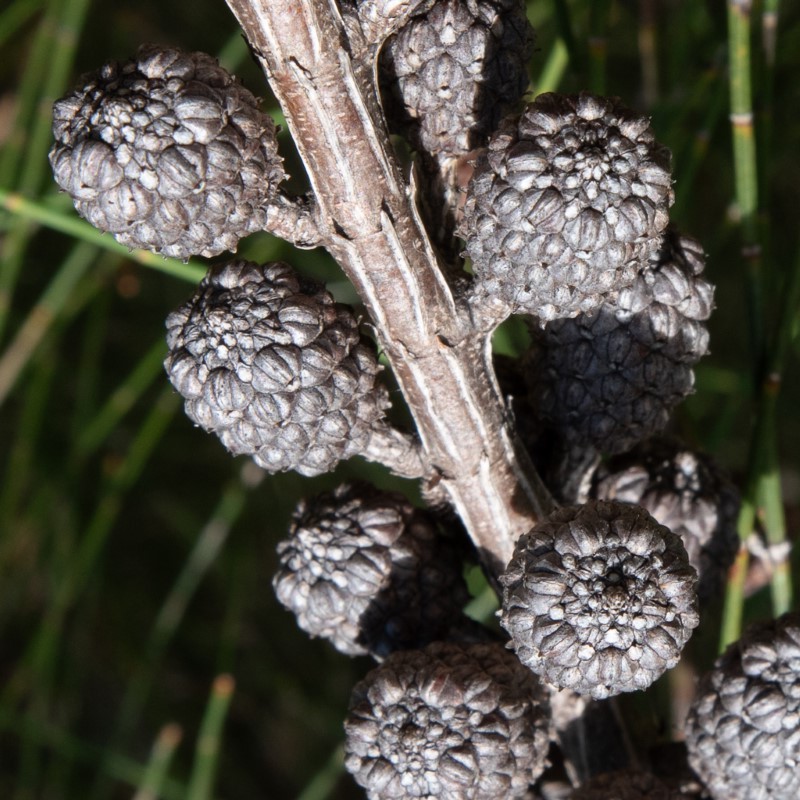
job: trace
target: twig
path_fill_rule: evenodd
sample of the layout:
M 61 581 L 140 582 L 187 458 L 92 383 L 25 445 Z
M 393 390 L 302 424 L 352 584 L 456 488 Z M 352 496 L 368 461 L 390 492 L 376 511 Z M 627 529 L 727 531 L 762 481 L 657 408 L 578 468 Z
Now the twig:
M 365 41 L 369 43 L 370 47 L 377 51 L 386 39 L 406 24 L 411 17 L 428 9 L 433 5 L 434 0 L 362 0 L 358 6 L 358 15 L 363 31 Z
M 507 564 L 517 537 L 541 517 L 542 503 L 533 484 L 532 467 L 504 420 L 501 399 L 492 372 L 489 336 L 475 333 L 463 304 L 447 284 L 394 157 L 377 104 L 372 68 L 348 54 L 367 52 L 370 43 L 354 40 L 358 33 L 352 26 L 347 35 L 335 4 L 326 0 L 228 0 L 269 80 L 307 170 L 318 206 L 317 222 L 325 245 L 344 269 L 371 314 L 382 345 L 417 424 L 417 430 L 436 477 L 455 508 L 486 563 L 495 574 Z
M 398 430 L 387 426 L 376 430 L 372 433 L 366 449 L 363 454 L 368 460 L 380 463 L 390 469 L 396 476 L 412 479 L 417 479 L 425 477 L 430 468 L 425 456 L 417 440 Z

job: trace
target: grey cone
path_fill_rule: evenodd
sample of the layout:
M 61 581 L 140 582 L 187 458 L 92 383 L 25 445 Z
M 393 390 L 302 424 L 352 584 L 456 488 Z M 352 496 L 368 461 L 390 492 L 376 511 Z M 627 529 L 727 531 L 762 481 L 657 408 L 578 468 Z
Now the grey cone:
M 112 62 L 84 77 L 82 86 L 58 101 L 54 107 L 53 130 L 55 141 L 49 156 L 57 184 L 72 197 L 78 213 L 102 231 L 112 233 L 121 244 L 183 259 L 195 255 L 209 256 L 236 249 L 239 239 L 264 227 L 264 208 L 285 176 L 277 153 L 276 128 L 271 118 L 259 110 L 259 101 L 209 55 L 144 45 L 127 63 Z
M 533 32 L 527 21 L 524 2 L 520 0 L 439 0 L 427 13 L 417 16 L 386 43 L 380 61 L 381 88 L 390 124 L 394 131 L 404 133 L 415 150 L 431 155 L 460 155 L 482 146 L 507 112 L 520 100 L 528 85 L 527 65 L 533 46 Z
M 693 451 L 674 439 L 654 438 L 604 464 L 595 475 L 591 495 L 598 499 L 619 501 L 638 505 L 648 510 L 658 522 L 680 536 L 687 550 L 690 562 L 699 575 L 698 593 L 701 602 L 717 597 L 740 545 L 736 524 L 740 501 L 736 488 L 713 460 L 707 455 Z
M 416 508 L 401 494 L 379 491 L 367 485 L 344 486 L 300 505 L 295 514 L 289 536 L 278 545 L 279 569 L 272 582 L 279 601 L 295 614 L 299 626 L 310 635 L 328 638 L 338 650 L 349 655 L 370 655 L 381 658 L 396 650 L 419 647 L 446 636 L 457 626 L 469 596 L 461 572 L 462 562 L 455 542 L 423 511 Z
M 170 380 L 184 398 L 186 414 L 197 424 L 218 436 L 231 453 L 252 455 L 258 465 L 271 472 L 294 470 L 309 476 L 331 471 L 339 461 L 364 451 L 374 430 L 381 425 L 388 400 L 386 390 L 375 382 L 379 369 L 374 346 L 362 339 L 353 310 L 336 302 L 322 286 L 302 281 L 289 265 L 279 262 L 261 265 L 236 259 L 207 273 L 193 298 L 167 318 L 169 353 L 164 363 Z
M 730 645 L 701 682 L 686 723 L 686 737 L 690 763 L 715 800 L 794 800 L 800 796 L 800 614 L 792 613 L 771 621 L 754 624 L 747 629 L 739 642 Z
M 656 142 L 647 118 L 634 114 L 617 100 L 589 95 L 569 96 L 542 94 L 517 118 L 507 119 L 491 140 L 486 154 L 479 158 L 468 190 L 461 231 L 476 274 L 476 303 L 483 295 L 506 303 L 510 313 L 531 313 L 543 322 L 593 312 L 611 294 L 631 285 L 659 245 L 674 195 L 671 186 L 669 152 Z
M 713 307 L 713 286 L 701 277 L 704 264 L 702 250 L 696 241 L 671 230 L 664 236 L 661 248 L 635 282 L 594 313 L 551 322 L 541 330 L 533 330 L 534 342 L 526 372 L 530 384 L 531 402 L 537 416 L 561 436 L 567 446 L 590 446 L 610 454 L 621 453 L 664 428 L 675 406 L 693 390 L 694 378 L 692 368 L 708 350 L 707 320 Z
M 448 800 L 489 800 L 522 798 L 546 765 L 551 721 L 545 693 L 536 678 L 501 644 L 460 645 L 451 643 L 433 643 L 425 649 L 395 653 L 354 688 L 346 724 L 346 766 L 371 800 L 401 798 L 442 798 Z
M 674 666 L 698 621 L 695 575 L 679 537 L 657 523 L 645 510 L 619 503 L 593 501 L 582 506 L 561 507 L 518 540 L 513 556 L 501 580 L 503 591 L 501 624 L 510 633 L 512 646 L 523 663 L 552 684 L 598 699 L 647 687 L 666 670 Z

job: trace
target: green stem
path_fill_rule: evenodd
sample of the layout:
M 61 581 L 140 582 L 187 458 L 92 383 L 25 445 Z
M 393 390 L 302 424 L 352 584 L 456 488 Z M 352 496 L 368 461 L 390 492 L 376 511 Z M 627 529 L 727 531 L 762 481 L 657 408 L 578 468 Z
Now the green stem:
M 134 728 L 156 676 L 157 669 L 166 650 L 182 621 L 188 607 L 202 580 L 221 552 L 233 527 L 245 508 L 248 489 L 240 479 L 236 479 L 225 488 L 210 518 L 201 531 L 188 558 L 161 606 L 144 650 L 145 662 L 137 677 L 130 683 L 120 706 L 118 730 L 114 741 L 125 742 L 127 736 Z
M 4 704 L 23 693 L 42 671 L 44 665 L 54 657 L 67 613 L 92 575 L 99 556 L 123 504 L 125 494 L 139 476 L 179 406 L 178 396 L 170 389 L 164 391 L 141 426 L 124 460 L 110 480 L 84 533 L 74 557 L 68 566 L 43 618 L 13 676 L 6 686 L 1 700 Z
M 8 41 L 12 39 L 25 24 L 38 12 L 44 4 L 44 0 L 16 0 L 0 13 L 0 47 L 4 46 Z
M 49 0 L 46 5 L 46 11 L 39 24 L 24 68 L 21 72 L 22 77 L 16 95 L 16 111 L 9 135 L 0 153 L 0 186 L 6 187 L 16 186 L 26 144 L 26 135 L 31 126 L 46 78 L 49 61 L 49 55 L 56 37 L 60 12 L 61 0 Z
M 736 200 L 738 206 L 743 258 L 747 266 L 750 327 L 755 359 L 755 375 L 758 392 L 748 463 L 748 473 L 737 530 L 743 545 L 753 531 L 758 514 L 761 480 L 770 468 L 769 453 L 774 446 L 775 426 L 771 424 L 773 397 L 771 370 L 765 368 L 766 358 L 775 358 L 775 351 L 765 349 L 763 285 L 761 258 L 761 244 L 758 221 L 758 174 L 752 103 L 751 72 L 751 21 L 752 5 L 750 0 L 728 0 L 728 32 L 729 80 Z M 744 581 L 748 558 L 746 552 L 740 552 L 733 578 L 729 585 L 723 615 L 721 645 L 725 646 L 740 636 L 744 599 Z
M 776 411 L 782 376 L 793 332 L 793 327 L 800 299 L 800 250 L 783 292 L 783 300 L 774 338 L 760 387 L 750 451 L 747 480 L 737 527 L 743 546 L 733 570 L 727 589 L 720 644 L 722 649 L 740 636 L 746 572 L 749 559 L 744 544 L 754 530 L 759 499 L 765 499 L 764 524 L 769 544 L 780 546 L 784 543 L 786 530 L 778 471 Z M 772 587 L 773 609 L 777 616 L 791 606 L 792 598 L 791 574 L 787 565 L 779 564 L 773 575 Z
M 569 61 L 569 54 L 564 40 L 559 38 L 555 41 L 543 66 L 538 80 L 535 85 L 536 94 L 557 91 L 560 85 Z
M 56 725 L 36 719 L 26 714 L 16 714 L 0 706 L 0 730 L 17 736 L 29 731 L 42 743 L 56 753 L 94 768 L 100 762 L 111 777 L 132 787 L 141 786 L 146 770 L 140 763 L 118 753 L 109 753 L 102 747 L 87 743 Z M 166 778 L 161 785 L 161 800 L 186 800 L 186 790 L 183 784 L 173 779 Z
M 297 800 L 327 800 L 333 792 L 344 771 L 344 746 L 340 744 L 335 749 L 325 764 L 314 776 L 297 798 Z
M 752 101 L 751 72 L 751 3 L 747 0 L 728 0 L 728 31 L 730 114 L 732 129 L 736 202 L 738 209 L 742 241 L 742 256 L 748 266 L 751 327 L 754 353 L 759 360 L 764 352 L 763 309 L 763 292 L 761 270 L 761 250 L 758 223 L 758 187 L 756 145 Z
M 570 11 L 566 0 L 553 0 L 553 7 L 556 24 L 560 39 L 566 48 L 573 71 L 578 72 L 583 60 L 582 55 L 578 49 L 573 31 L 573 25 Z
M 33 307 L 6 350 L 0 357 L 0 407 L 4 403 L 24 368 L 35 354 L 38 348 L 69 301 L 76 286 L 93 262 L 96 255 L 96 248 L 86 243 L 80 242 L 74 246 L 37 302 Z
M 610 10 L 610 0 L 593 0 L 590 4 L 590 13 L 588 45 L 589 77 L 589 84 L 591 89 L 595 94 L 602 95 L 606 94 L 607 59 L 607 33 Z
M 639 0 L 639 22 L 637 38 L 638 48 L 642 77 L 642 94 L 643 104 L 646 109 L 652 108 L 658 100 L 659 94 L 659 75 L 657 45 L 656 6 L 655 0 Z
M 168 724 L 160 732 L 154 744 L 149 761 L 133 800 L 157 800 L 162 794 L 172 760 L 182 737 L 181 728 L 175 724 Z
M 163 337 L 159 337 L 125 379 L 109 397 L 107 401 L 91 420 L 87 421 L 78 434 L 75 444 L 75 458 L 79 461 L 83 461 L 97 449 L 136 403 L 157 377 L 161 376 L 163 371 L 163 360 L 166 353 L 166 347 Z
M 194 763 L 185 800 L 211 800 L 217 771 L 222 733 L 224 724 L 235 687 L 235 683 L 232 675 L 224 674 L 217 677 L 213 685 L 211 695 L 202 722 L 196 746 Z
M 33 221 L 77 239 L 94 244 L 150 268 L 195 284 L 199 282 L 207 271 L 207 265 L 193 259 L 185 263 L 142 250 L 131 250 L 115 241 L 110 235 L 102 233 L 89 224 L 71 214 L 66 214 L 52 209 L 44 203 L 29 200 L 16 193 L 0 189 L 0 207 L 22 219 Z

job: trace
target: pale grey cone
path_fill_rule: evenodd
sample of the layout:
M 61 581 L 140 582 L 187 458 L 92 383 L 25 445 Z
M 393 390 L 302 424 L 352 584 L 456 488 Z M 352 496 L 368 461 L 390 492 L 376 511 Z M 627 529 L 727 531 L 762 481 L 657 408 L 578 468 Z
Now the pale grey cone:
M 186 414 L 199 426 L 216 434 L 231 453 L 252 455 L 258 465 L 271 472 L 294 470 L 309 476 L 331 471 L 340 460 L 363 452 L 373 431 L 382 425 L 389 398 L 385 389 L 375 382 L 379 369 L 375 347 L 360 336 L 357 317 L 349 307 L 337 303 L 322 286 L 301 280 L 291 267 L 281 261 L 261 265 L 238 259 L 209 271 L 192 299 L 167 318 L 168 355 L 164 364 L 171 382 L 185 399 Z
M 547 696 L 536 678 L 501 644 L 474 644 L 434 643 L 424 649 L 395 653 L 354 688 L 346 724 L 346 766 L 371 799 L 418 798 L 450 800 L 490 800 L 522 798 L 545 767 L 550 735 L 550 722 Z
M 414 18 L 385 44 L 380 61 L 381 88 L 392 131 L 405 134 L 414 149 L 429 155 L 460 155 L 482 146 L 507 112 L 520 100 L 528 85 L 527 67 L 535 37 L 526 17 L 525 4 L 520 0 L 438 0 L 428 12 Z
M 656 142 L 647 118 L 632 113 L 619 100 L 583 94 L 574 97 L 543 93 L 517 118 L 508 118 L 490 141 L 486 154 L 480 157 L 469 185 L 461 231 L 476 274 L 476 303 L 482 296 L 502 300 L 511 313 L 528 313 L 544 322 L 593 312 L 613 293 L 630 286 L 658 248 L 674 197 L 671 185 L 669 152 Z
M 775 620 L 751 625 L 739 641 L 729 646 L 700 684 L 686 723 L 686 737 L 690 763 L 715 800 L 796 800 L 800 795 L 800 614 L 790 612 Z
M 740 501 L 736 488 L 711 457 L 688 448 L 675 439 L 655 438 L 643 443 L 633 450 L 609 460 L 595 473 L 591 495 L 598 499 L 619 501 L 638 505 L 648 510 L 657 521 L 681 537 L 692 565 L 699 575 L 698 592 L 701 602 L 718 596 L 740 545 L 736 524 Z
M 696 241 L 671 230 L 664 236 L 661 249 L 634 283 L 594 313 L 552 322 L 540 330 L 533 328 L 534 342 L 525 372 L 530 384 L 531 403 L 538 418 L 561 436 L 566 447 L 593 447 L 610 455 L 622 452 L 663 429 L 676 405 L 694 389 L 693 367 L 708 350 L 707 320 L 713 307 L 713 286 L 701 277 L 704 264 L 702 249 Z
M 279 569 L 272 582 L 279 601 L 296 615 L 299 627 L 311 635 L 329 639 L 339 651 L 349 655 L 371 655 L 381 658 L 396 650 L 419 647 L 449 635 L 463 617 L 462 610 L 469 597 L 462 575 L 462 560 L 453 537 L 441 530 L 427 513 L 415 507 L 401 494 L 379 491 L 368 485 L 343 486 L 300 505 L 295 514 L 288 538 L 278 544 Z
M 276 128 L 271 118 L 259 110 L 259 101 L 209 55 L 147 45 L 125 63 L 113 62 L 82 78 L 82 86 L 55 103 L 53 125 L 54 143 L 49 156 L 57 184 L 72 197 L 79 214 L 103 232 L 110 232 L 121 244 L 183 259 L 196 255 L 211 256 L 227 250 L 234 251 L 240 238 L 264 227 L 264 208 L 285 176 L 277 153 Z
M 501 623 L 510 635 L 512 645 L 521 661 L 553 685 L 598 699 L 645 688 L 679 660 L 681 652 L 698 622 L 696 586 L 697 577 L 679 537 L 658 523 L 643 509 L 619 503 L 592 501 L 584 505 L 560 508 L 519 539 L 513 556 L 501 580 L 503 591 Z

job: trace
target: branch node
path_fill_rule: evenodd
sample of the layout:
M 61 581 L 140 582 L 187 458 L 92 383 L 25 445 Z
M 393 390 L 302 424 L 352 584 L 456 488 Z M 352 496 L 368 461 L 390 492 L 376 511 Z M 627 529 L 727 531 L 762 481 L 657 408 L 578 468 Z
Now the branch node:
M 316 203 L 312 196 L 298 197 L 293 197 L 281 192 L 270 203 L 263 208 L 264 216 L 263 226 L 265 231 L 290 243 L 299 248 L 306 249 L 312 249 L 324 244 L 323 239 L 316 220 L 317 208 Z

